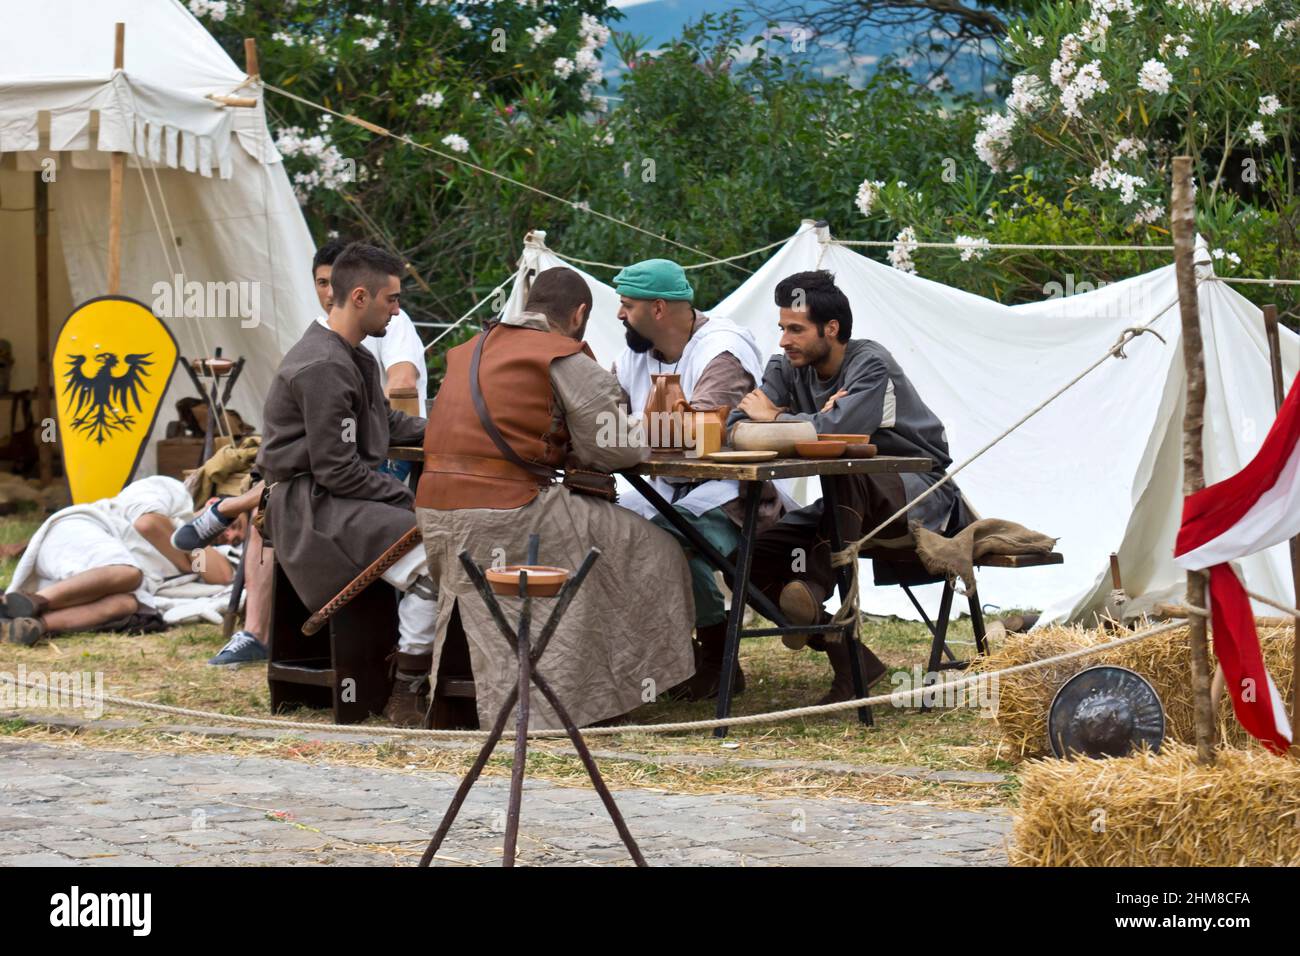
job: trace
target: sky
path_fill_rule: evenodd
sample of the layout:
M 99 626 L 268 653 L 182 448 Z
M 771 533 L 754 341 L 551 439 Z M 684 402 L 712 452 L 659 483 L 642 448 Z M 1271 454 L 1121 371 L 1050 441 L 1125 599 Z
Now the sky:
M 624 12 L 624 18 L 612 28 L 647 39 L 646 48 L 653 49 L 679 35 L 686 24 L 706 13 L 720 13 L 735 9 L 748 13 L 750 8 L 741 0 L 613 0 L 613 4 Z M 901 35 L 878 35 L 856 50 L 850 51 L 830 41 L 809 41 L 812 65 L 825 76 L 843 76 L 856 85 L 861 85 L 882 56 L 891 53 L 904 54 L 904 41 Z M 947 76 L 956 91 L 978 92 L 981 85 L 992 82 L 992 77 L 982 76 L 973 61 L 963 66 L 955 66 Z M 604 71 L 612 87 L 617 85 L 620 65 L 612 43 L 605 50 Z M 755 19 L 748 34 L 751 38 L 763 31 L 764 24 Z M 747 50 L 752 57 L 752 46 Z

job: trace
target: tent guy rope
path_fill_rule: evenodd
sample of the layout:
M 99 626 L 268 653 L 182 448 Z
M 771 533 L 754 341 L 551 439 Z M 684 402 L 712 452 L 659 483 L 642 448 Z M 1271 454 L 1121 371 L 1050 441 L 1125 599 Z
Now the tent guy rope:
M 404 144 L 458 164 L 561 203 L 572 208 L 622 226 L 678 248 L 707 257 L 708 253 L 590 207 L 584 203 L 563 197 L 437 148 L 418 142 L 403 134 L 399 134 L 351 114 L 342 113 L 322 104 L 317 103 L 262 80 L 260 86 L 287 98 L 341 119 L 377 135 L 393 139 Z M 752 271 L 728 261 L 730 267 L 748 273 Z

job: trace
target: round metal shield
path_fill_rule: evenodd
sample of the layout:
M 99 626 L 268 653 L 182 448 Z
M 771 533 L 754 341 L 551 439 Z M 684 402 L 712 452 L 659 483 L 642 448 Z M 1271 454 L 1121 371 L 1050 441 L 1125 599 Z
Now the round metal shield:
M 1165 717 L 1160 699 L 1149 682 L 1133 671 L 1122 667 L 1103 665 L 1084 669 L 1066 681 L 1055 695 L 1048 714 L 1048 735 L 1053 754 L 1057 757 L 1080 755 L 1093 757 L 1124 756 L 1144 746 L 1158 753 L 1165 733 Z

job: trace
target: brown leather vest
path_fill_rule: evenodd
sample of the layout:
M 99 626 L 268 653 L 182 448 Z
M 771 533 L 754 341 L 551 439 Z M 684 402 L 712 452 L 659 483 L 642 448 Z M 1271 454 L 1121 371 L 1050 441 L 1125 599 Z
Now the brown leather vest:
M 530 503 L 547 481 L 506 459 L 481 425 L 472 400 L 469 383 L 470 362 L 482 333 L 447 352 L 447 371 L 428 418 L 424 442 L 425 464 L 416 495 L 415 506 L 441 510 L 473 508 L 514 509 Z M 562 465 L 568 453 L 569 434 L 556 409 L 549 368 L 555 359 L 582 352 L 593 355 L 584 343 L 555 332 L 500 324 L 486 342 L 480 359 L 479 386 L 493 422 L 511 448 L 523 459 L 554 469 Z

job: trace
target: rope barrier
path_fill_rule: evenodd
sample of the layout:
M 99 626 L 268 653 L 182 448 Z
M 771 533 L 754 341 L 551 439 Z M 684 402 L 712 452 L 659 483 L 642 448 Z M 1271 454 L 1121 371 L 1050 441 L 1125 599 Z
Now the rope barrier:
M 840 702 L 710 720 L 653 724 L 592 727 L 581 730 L 584 736 L 680 732 L 773 723 L 885 704 L 906 707 L 908 700 L 922 704 L 927 697 L 982 683 L 994 682 L 1004 676 L 1053 665 L 1111 650 L 1184 626 L 1183 621 L 1172 621 L 1104 644 L 1080 648 L 1059 655 L 953 680 L 947 680 L 909 690 Z M 486 739 L 487 731 L 431 730 L 413 728 L 323 724 L 237 716 L 160 704 L 109 695 L 105 695 L 101 703 L 117 707 L 250 726 L 324 733 L 363 734 L 430 739 Z M 567 737 L 566 731 L 558 729 L 529 730 L 529 739 Z M 28 681 L 21 681 L 9 674 L 0 671 L 0 683 L 42 689 Z M 511 740 L 515 735 L 508 729 L 502 736 Z

